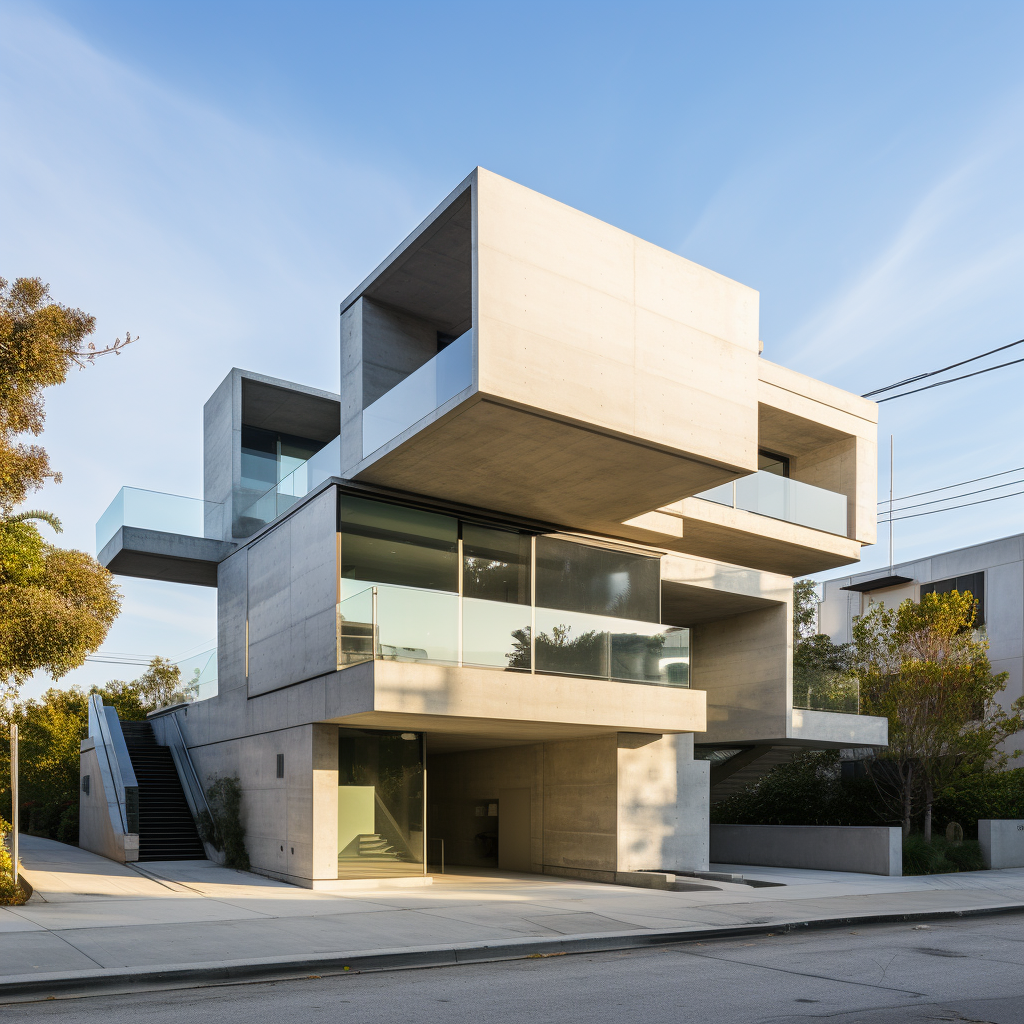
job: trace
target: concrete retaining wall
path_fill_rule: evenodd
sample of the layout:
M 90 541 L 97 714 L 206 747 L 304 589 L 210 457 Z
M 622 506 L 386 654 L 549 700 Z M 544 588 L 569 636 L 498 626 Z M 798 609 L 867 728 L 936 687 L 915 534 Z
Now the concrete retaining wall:
M 879 826 L 854 827 L 747 825 L 730 825 L 712 824 L 710 828 L 710 859 L 712 863 L 739 864 L 854 872 L 898 876 L 902 876 L 902 829 Z
M 978 824 L 978 833 L 984 866 L 991 869 L 1024 867 L 1024 819 L 979 819 Z

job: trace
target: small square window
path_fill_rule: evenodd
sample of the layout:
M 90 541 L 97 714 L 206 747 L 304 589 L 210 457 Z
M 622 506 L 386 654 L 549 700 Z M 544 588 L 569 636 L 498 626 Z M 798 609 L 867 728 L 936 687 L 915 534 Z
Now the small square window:
M 277 778 L 282 779 L 284 778 L 284 757 L 283 753 L 278 753 L 276 761 L 276 774 Z

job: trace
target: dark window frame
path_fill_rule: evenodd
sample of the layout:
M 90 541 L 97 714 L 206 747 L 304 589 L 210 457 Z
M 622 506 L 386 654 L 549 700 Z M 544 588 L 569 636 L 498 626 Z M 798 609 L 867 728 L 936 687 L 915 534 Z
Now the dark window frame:
M 947 593 L 955 590 L 960 593 L 970 592 L 977 603 L 977 612 L 974 624 L 975 629 L 984 626 L 986 622 L 985 613 L 985 570 L 972 573 L 962 574 L 955 577 L 932 581 L 921 585 L 919 595 L 919 601 L 928 593 Z

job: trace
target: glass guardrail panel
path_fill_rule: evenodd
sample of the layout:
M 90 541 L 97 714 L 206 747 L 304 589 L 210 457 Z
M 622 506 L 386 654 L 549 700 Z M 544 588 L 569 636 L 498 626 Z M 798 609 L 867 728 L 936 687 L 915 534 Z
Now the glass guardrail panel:
M 472 358 L 472 329 L 462 335 L 365 409 L 362 415 L 363 457 L 369 456 L 472 384 L 473 371 Z
M 124 487 L 100 518 L 96 528 L 97 550 L 101 549 L 116 533 L 119 528 L 124 526 L 182 535 L 200 537 L 222 535 L 223 505 L 201 499 L 129 487 Z
M 528 671 L 530 667 L 530 635 L 531 611 L 530 606 L 464 597 L 462 610 L 463 622 L 463 664 L 469 666 Z
M 710 489 L 706 491 L 694 495 L 695 497 L 732 507 L 734 498 L 733 495 L 733 484 L 731 482 Z
M 793 522 L 845 537 L 848 529 L 847 520 L 848 499 L 846 495 L 833 492 L 798 481 L 789 480 L 791 492 L 790 514 Z
M 217 650 L 214 649 L 177 662 L 182 686 L 191 690 L 193 700 L 203 700 L 216 695 L 218 678 Z
M 341 448 L 341 440 L 340 436 L 330 442 L 323 448 L 312 456 L 305 465 L 306 475 L 306 490 L 303 494 L 308 493 L 329 478 L 340 476 Z
M 440 663 L 453 665 L 458 663 L 458 594 L 389 586 L 377 586 L 377 638 L 378 656 L 385 660 Z
M 847 496 L 799 481 L 762 471 L 735 481 L 736 501 L 737 508 L 815 529 L 844 536 L 847 531 Z
M 858 677 L 834 673 L 823 672 L 805 675 L 795 674 L 793 685 L 793 708 L 852 714 L 860 714 L 859 687 Z
M 343 599 L 337 607 L 338 649 L 338 667 L 341 668 L 373 659 L 373 610 L 372 587 L 348 596 L 345 593 L 343 580 Z
M 596 615 L 539 608 L 535 611 L 537 633 L 534 649 L 536 671 L 685 687 L 689 686 L 689 631 L 681 628 Z

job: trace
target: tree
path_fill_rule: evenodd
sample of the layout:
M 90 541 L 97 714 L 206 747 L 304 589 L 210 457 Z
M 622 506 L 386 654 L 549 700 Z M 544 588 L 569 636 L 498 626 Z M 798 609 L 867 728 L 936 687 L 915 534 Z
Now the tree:
M 933 807 L 937 799 L 950 796 L 966 781 L 985 769 L 1003 769 L 1011 755 L 998 749 L 1001 742 L 1024 728 L 1024 697 L 1004 709 L 995 700 L 1006 684 L 1008 673 L 993 674 L 987 655 L 988 641 L 973 629 L 977 603 L 969 592 L 923 595 L 920 605 L 908 599 L 894 610 L 879 604 L 854 623 L 854 661 L 860 681 L 863 712 L 889 718 L 889 747 L 867 767 L 880 797 L 902 819 L 904 835 L 909 835 L 916 799 L 923 805 L 925 839 L 930 841 Z
M 47 512 L 14 512 L 14 508 L 49 478 L 59 483 L 61 475 L 52 469 L 44 447 L 18 440 L 24 434 L 39 436 L 44 426 L 42 389 L 64 382 L 72 366 L 85 367 L 101 354 L 117 354 L 134 340 L 129 335 L 100 350 L 86 340 L 96 327 L 94 317 L 51 301 L 48 288 L 39 278 L 19 278 L 10 284 L 0 277 L 0 699 L 13 697 L 21 683 L 35 670 L 47 670 L 55 680 L 83 663 L 85 656 L 101 644 L 119 610 L 120 597 L 110 573 L 84 552 L 63 550 L 45 541 L 33 520 L 42 520 L 60 533 L 60 522 Z
M 851 668 L 850 645 L 837 645 L 826 635 L 815 632 L 817 624 L 817 602 L 816 584 L 811 580 L 798 580 L 794 584 L 793 639 L 793 706 L 858 714 L 859 706 L 857 679 Z
M 794 648 L 798 647 L 803 640 L 813 636 L 816 632 L 817 620 L 817 601 L 816 583 L 812 580 L 807 579 L 794 581 L 793 592 L 793 636 Z
M 194 686 L 182 684 L 180 668 L 163 657 L 157 656 L 151 660 L 148 670 L 134 682 L 133 686 L 151 710 L 187 701 L 194 696 Z

